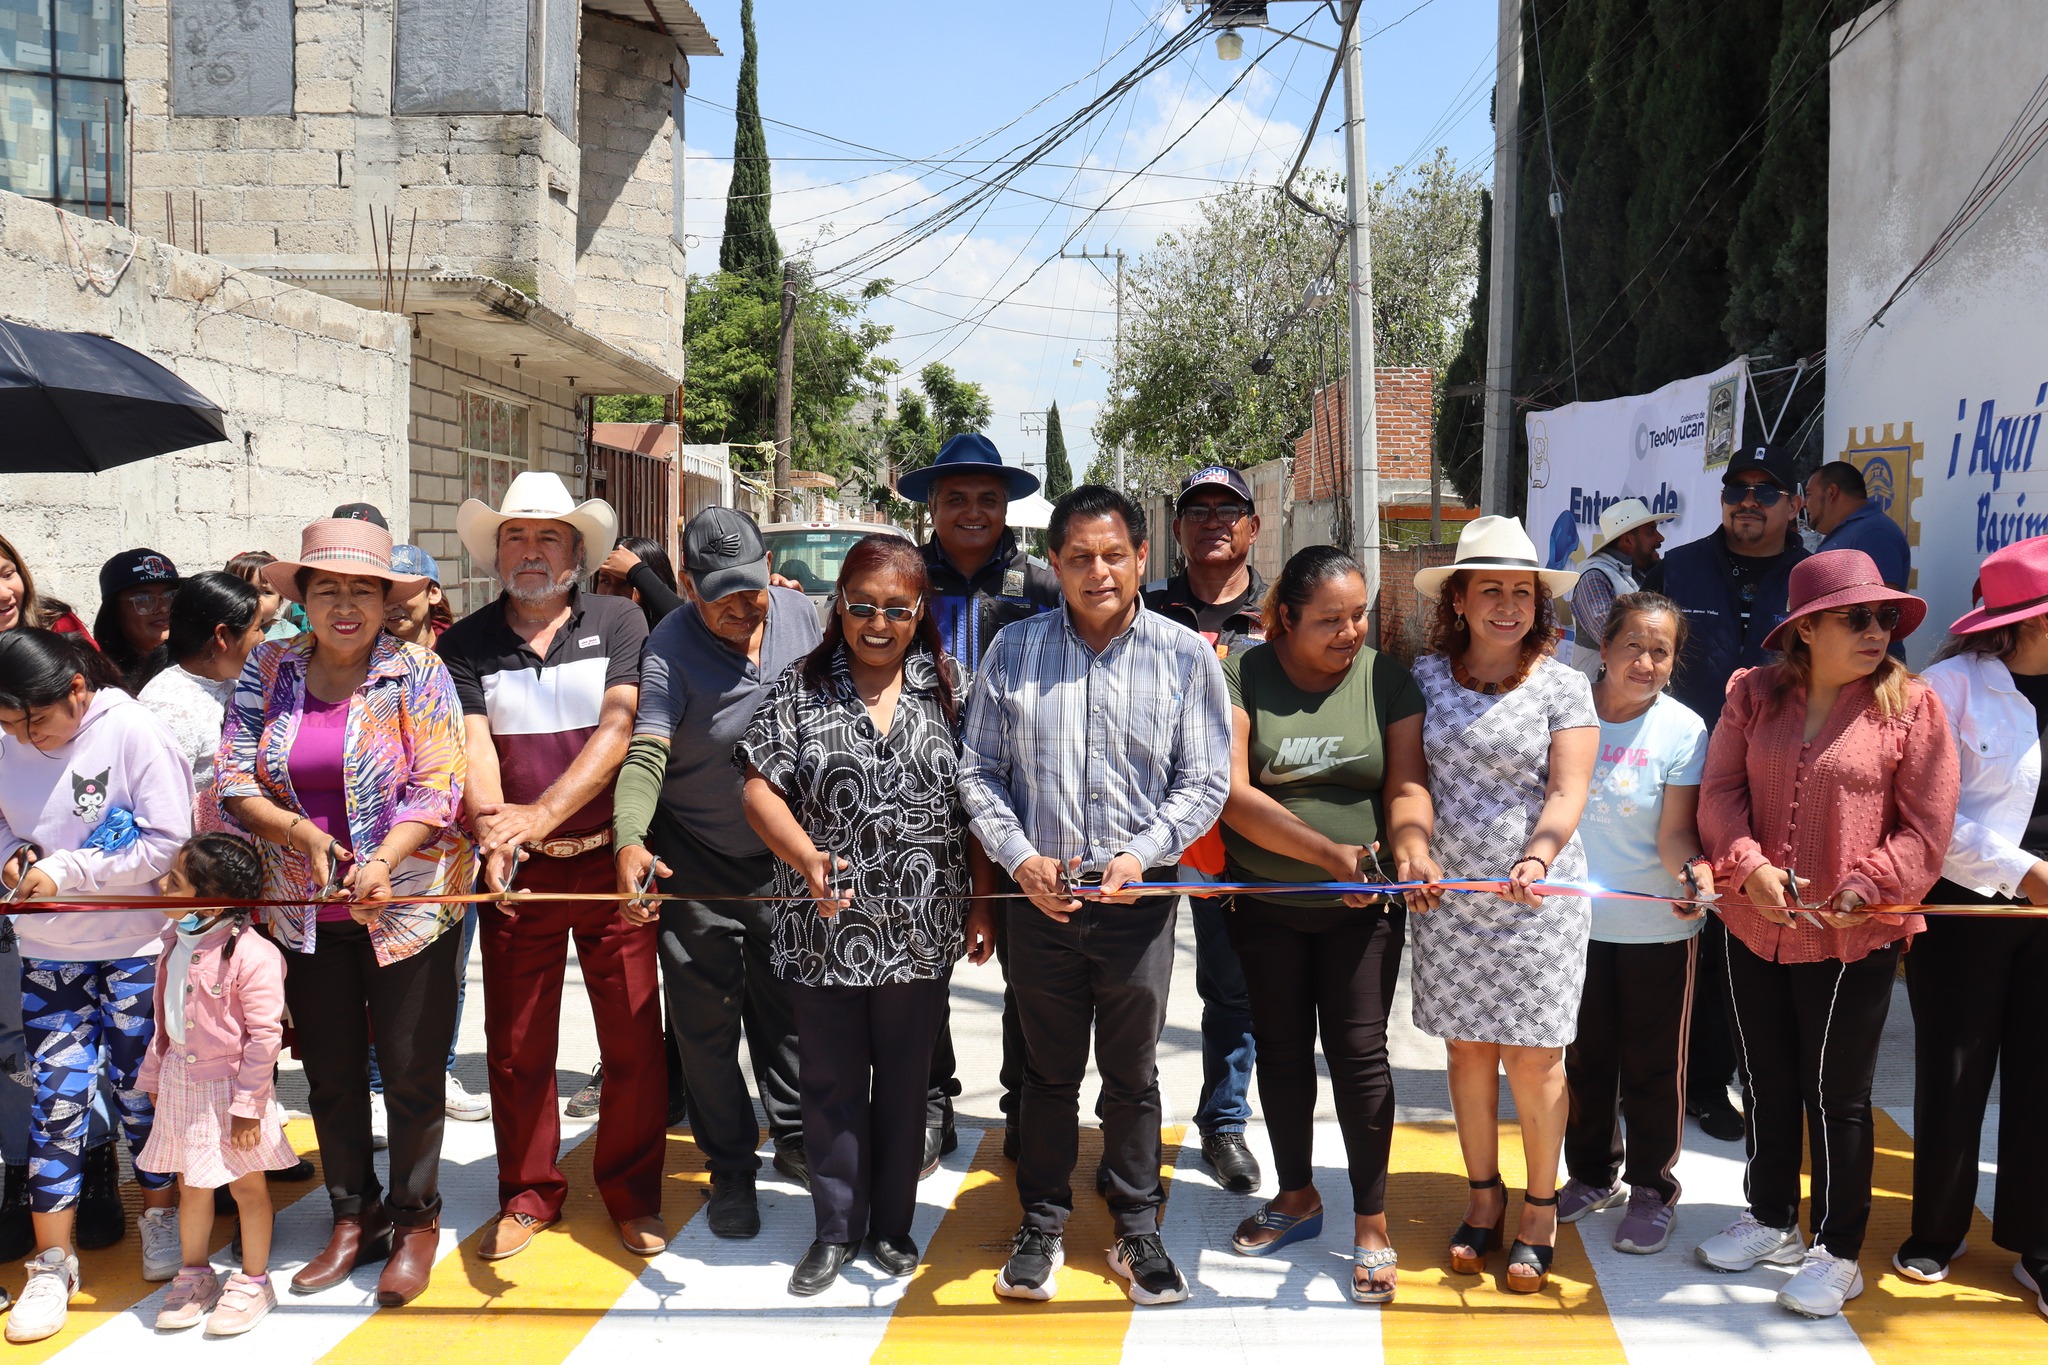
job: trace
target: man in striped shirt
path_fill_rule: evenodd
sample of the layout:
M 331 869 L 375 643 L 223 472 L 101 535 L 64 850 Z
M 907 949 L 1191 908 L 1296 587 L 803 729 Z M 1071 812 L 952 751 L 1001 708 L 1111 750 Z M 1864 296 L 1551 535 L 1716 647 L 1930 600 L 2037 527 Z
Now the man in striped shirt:
M 1122 893 L 1128 882 L 1173 882 L 1179 853 L 1216 823 L 1229 788 L 1228 696 L 1214 651 L 1199 635 L 1143 607 L 1140 588 L 1145 532 L 1142 511 L 1120 492 L 1089 484 L 1060 499 L 1047 533 L 1065 609 L 1006 626 L 984 656 L 970 696 L 959 786 L 976 837 L 1038 909 L 1012 917 L 1009 963 L 1027 1047 L 1018 1172 L 1024 1222 L 996 1288 L 1001 1296 L 1045 1300 L 1055 1293 L 1078 1144 L 1078 1098 L 1092 1039 L 1102 1083 L 1105 1193 L 1118 1230 L 1109 1263 L 1141 1305 L 1185 1299 L 1187 1285 L 1158 1238 L 1161 1109 L 1155 1062 L 1171 974 L 1176 896 Z M 1099 881 L 1102 899 L 1076 900 L 1069 884 Z

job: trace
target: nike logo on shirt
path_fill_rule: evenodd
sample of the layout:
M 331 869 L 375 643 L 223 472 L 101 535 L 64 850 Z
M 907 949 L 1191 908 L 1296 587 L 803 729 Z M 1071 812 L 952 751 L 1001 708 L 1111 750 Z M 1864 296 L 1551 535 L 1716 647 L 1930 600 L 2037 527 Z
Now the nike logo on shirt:
M 1272 759 L 1265 764 L 1259 779 L 1262 784 L 1271 785 L 1297 782 L 1329 771 L 1350 760 L 1336 755 L 1343 740 L 1342 736 L 1284 738 Z

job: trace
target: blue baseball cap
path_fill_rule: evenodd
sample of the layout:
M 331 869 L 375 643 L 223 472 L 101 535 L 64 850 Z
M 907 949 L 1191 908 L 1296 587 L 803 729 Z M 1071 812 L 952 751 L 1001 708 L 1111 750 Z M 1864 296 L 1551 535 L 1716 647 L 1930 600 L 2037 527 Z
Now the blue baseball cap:
M 396 544 L 391 549 L 391 566 L 394 573 L 407 576 L 424 576 L 437 586 L 441 581 L 436 560 L 414 544 Z

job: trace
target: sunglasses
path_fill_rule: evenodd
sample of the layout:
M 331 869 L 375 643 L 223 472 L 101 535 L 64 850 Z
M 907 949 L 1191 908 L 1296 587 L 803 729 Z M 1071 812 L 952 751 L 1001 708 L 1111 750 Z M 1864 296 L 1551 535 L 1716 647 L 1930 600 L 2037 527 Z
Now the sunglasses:
M 1181 519 L 1195 525 L 1214 523 L 1225 528 L 1234 527 L 1245 517 L 1251 514 L 1251 509 L 1241 503 L 1225 503 L 1221 504 L 1197 504 L 1186 507 L 1179 514 Z
M 868 620 L 879 614 L 891 623 L 901 623 L 915 618 L 921 605 L 921 597 L 918 603 L 908 607 L 894 606 L 879 606 L 868 603 L 855 603 L 842 600 L 841 607 L 856 619 Z
M 1901 608 L 1895 604 L 1888 604 L 1874 608 L 1868 605 L 1858 605 L 1850 608 L 1830 610 L 1820 613 L 1843 617 L 1852 633 L 1861 634 L 1869 630 L 1873 622 L 1887 634 L 1895 631 L 1901 621 Z
M 1738 507 L 1753 496 L 1758 506 L 1766 509 L 1775 506 L 1787 494 L 1776 486 L 1761 484 L 1723 485 L 1721 492 L 1721 500 L 1727 507 Z

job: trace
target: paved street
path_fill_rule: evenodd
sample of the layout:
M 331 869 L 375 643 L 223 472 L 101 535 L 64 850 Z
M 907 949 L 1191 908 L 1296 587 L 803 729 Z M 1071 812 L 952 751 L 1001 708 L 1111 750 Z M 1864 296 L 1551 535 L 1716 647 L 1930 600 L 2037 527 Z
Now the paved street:
M 1878 1269 L 1905 1231 L 1910 1185 L 1910 1037 L 1901 990 L 1879 1075 L 1878 1205 L 1865 1262 L 1869 1290 L 1838 1320 L 1808 1323 L 1773 1305 L 1781 1270 L 1726 1277 L 1699 1268 L 1689 1248 L 1741 1207 L 1740 1147 L 1692 1135 L 1679 1170 L 1686 1198 L 1671 1250 L 1651 1258 L 1611 1251 L 1611 1211 L 1563 1233 L 1551 1292 L 1536 1298 L 1506 1295 L 1497 1273 L 1477 1282 L 1444 1274 L 1440 1247 L 1459 1216 L 1462 1181 L 1437 1042 L 1411 1030 L 1405 997 L 1396 1009 L 1394 1051 L 1401 1105 L 1389 1214 L 1405 1264 L 1398 1304 L 1384 1312 L 1348 1303 L 1341 1214 L 1318 1243 L 1258 1262 L 1228 1252 L 1229 1231 L 1255 1201 L 1217 1188 L 1182 1125 L 1197 1090 L 1199 1051 L 1192 943 L 1184 918 L 1168 1033 L 1161 1053 L 1171 1172 L 1164 1236 L 1195 1290 L 1187 1304 L 1133 1310 L 1101 1262 L 1110 1235 L 1105 1207 L 1085 1190 L 1078 1196 L 1059 1299 L 1044 1306 L 998 1301 L 990 1288 L 1018 1216 L 996 1110 L 998 972 L 963 967 L 954 989 L 963 1070 L 962 1146 L 925 1185 L 917 1232 L 927 1265 L 910 1282 L 882 1280 L 861 1264 L 821 1298 L 798 1302 L 783 1291 L 789 1268 L 812 1236 L 808 1197 L 775 1178 L 763 1180 L 764 1233 L 754 1242 L 719 1242 L 697 1217 L 706 1180 L 686 1130 L 670 1134 L 667 1217 L 677 1235 L 668 1254 L 644 1264 L 620 1251 L 588 1182 L 588 1125 L 568 1125 L 565 1166 L 577 1188 L 569 1217 L 515 1260 L 489 1265 L 474 1253 L 496 1200 L 489 1124 L 448 1125 L 442 1260 L 428 1295 L 404 1311 L 375 1310 L 372 1273 L 313 1298 L 294 1297 L 246 1343 L 153 1337 L 149 1326 L 162 1287 L 143 1284 L 133 1243 L 85 1258 L 85 1290 L 62 1337 L 6 1353 L 10 1360 L 205 1359 L 250 1352 L 270 1362 L 432 1360 L 575 1365 L 681 1351 L 695 1358 L 853 1362 L 1244 1361 L 1273 1354 L 1351 1362 L 1483 1360 L 1522 1354 L 1562 1361 L 1692 1362 L 1732 1365 L 1793 1352 L 1804 1363 L 2048 1359 L 2048 1324 L 2020 1303 L 2007 1254 L 1992 1247 L 1982 1218 L 1949 1284 L 1913 1287 Z M 287 1273 L 319 1247 L 328 1223 L 319 1189 L 279 1187 L 278 1268 Z M 571 978 L 559 1088 L 571 1094 L 594 1054 L 585 1001 Z M 1318 1184 L 1335 1210 L 1345 1198 L 1341 1145 L 1325 1092 L 1318 1135 Z M 471 1087 L 483 1087 L 481 1011 L 464 1015 L 461 1072 Z M 1511 1128 L 1504 1140 L 1511 1189 L 1518 1175 Z M 296 1122 L 295 1141 L 311 1149 L 310 1125 Z M 285 1098 L 303 1096 L 294 1074 Z

